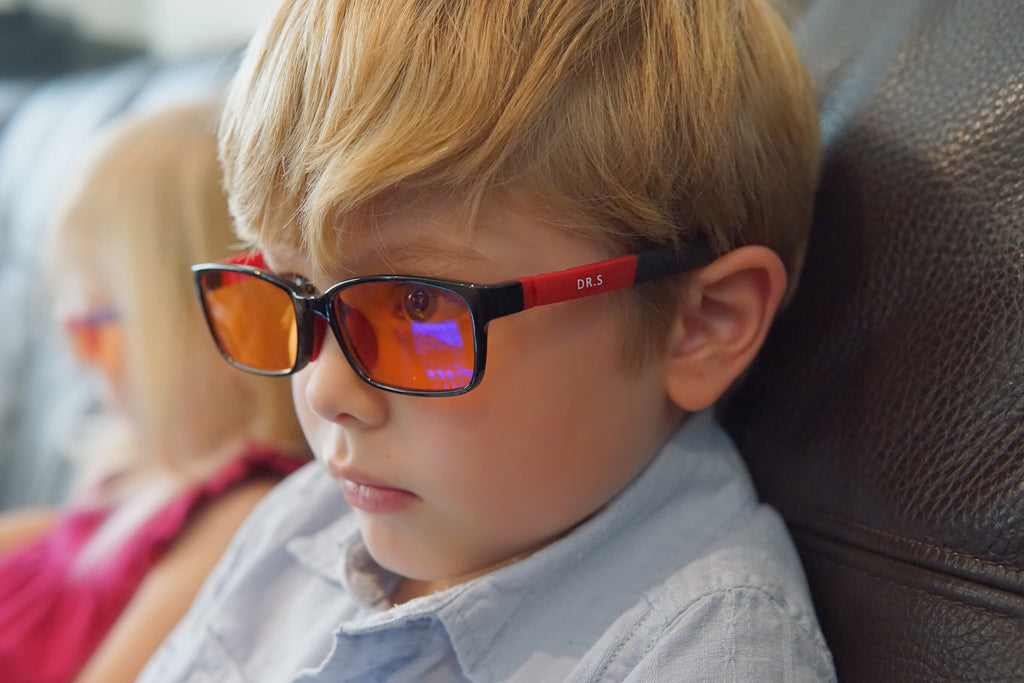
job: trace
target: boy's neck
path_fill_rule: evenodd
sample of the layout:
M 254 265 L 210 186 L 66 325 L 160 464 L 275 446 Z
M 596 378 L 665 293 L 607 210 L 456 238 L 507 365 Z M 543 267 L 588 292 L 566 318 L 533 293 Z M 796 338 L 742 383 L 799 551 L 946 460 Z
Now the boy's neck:
M 419 597 L 423 597 L 443 589 L 434 585 L 440 582 L 421 581 L 407 578 L 403 578 L 400 582 L 391 596 L 391 601 L 392 605 L 399 605 Z
M 504 567 L 527 558 L 539 550 L 559 540 L 572 531 L 571 528 L 554 537 L 544 541 L 511 557 L 476 571 L 452 578 L 433 580 L 421 580 L 403 577 L 391 595 L 391 605 L 399 605 L 416 598 L 427 596 L 470 581 L 499 570 Z

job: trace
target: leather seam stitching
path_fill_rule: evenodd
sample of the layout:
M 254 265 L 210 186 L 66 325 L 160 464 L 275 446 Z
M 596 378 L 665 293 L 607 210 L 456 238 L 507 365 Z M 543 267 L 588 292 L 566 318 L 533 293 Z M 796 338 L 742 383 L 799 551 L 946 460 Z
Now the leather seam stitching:
M 879 537 L 896 546 L 904 545 L 912 549 L 921 549 L 968 560 L 984 567 L 1017 575 L 1019 579 L 1024 579 L 1024 568 L 1011 564 L 1004 564 L 981 558 L 976 555 L 949 547 L 898 535 L 886 530 L 878 529 L 860 523 L 842 519 L 829 512 L 819 512 L 817 516 L 826 518 L 841 527 L 845 527 L 863 535 Z M 876 548 L 872 548 L 862 543 L 856 542 L 837 534 L 830 533 L 819 525 L 808 524 L 802 520 L 789 523 L 793 526 L 875 553 L 880 551 Z M 893 559 L 904 559 L 889 553 L 885 554 Z M 926 557 L 915 557 L 914 559 L 920 562 L 926 561 Z

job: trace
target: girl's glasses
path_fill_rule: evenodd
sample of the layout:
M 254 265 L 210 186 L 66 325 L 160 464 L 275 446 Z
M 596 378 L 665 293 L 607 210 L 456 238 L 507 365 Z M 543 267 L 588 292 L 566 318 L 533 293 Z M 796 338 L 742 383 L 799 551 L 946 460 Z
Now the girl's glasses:
M 119 312 L 112 308 L 101 308 L 82 316 L 69 318 L 64 321 L 63 325 L 71 341 L 76 356 L 81 362 L 92 363 L 102 363 L 115 345 L 112 335 L 117 333 L 116 327 L 120 320 Z
M 710 247 L 702 241 L 680 254 L 672 248 L 630 255 L 565 270 L 491 285 L 484 285 L 422 277 L 386 275 L 353 278 L 337 283 L 319 295 L 311 283 L 300 277 L 289 279 L 268 272 L 261 254 L 254 253 L 222 262 L 192 266 L 195 284 L 209 327 L 223 356 L 236 367 L 259 374 L 279 376 L 293 374 L 318 357 L 326 327 L 330 327 L 348 361 L 361 378 L 375 387 L 398 393 L 425 396 L 448 396 L 466 393 L 480 383 L 485 367 L 488 322 L 531 308 L 611 291 L 707 265 L 713 258 Z

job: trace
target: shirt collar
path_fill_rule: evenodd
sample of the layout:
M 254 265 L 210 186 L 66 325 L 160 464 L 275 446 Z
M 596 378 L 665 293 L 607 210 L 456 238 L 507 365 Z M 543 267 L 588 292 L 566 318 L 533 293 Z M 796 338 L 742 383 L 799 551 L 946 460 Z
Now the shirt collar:
M 348 513 L 324 529 L 312 535 L 293 539 L 287 543 L 287 550 L 297 561 L 328 582 L 341 586 L 350 594 L 361 607 L 374 611 L 382 611 L 391 607 L 389 596 L 397 586 L 400 577 L 376 564 L 366 547 L 360 532 L 355 514 Z

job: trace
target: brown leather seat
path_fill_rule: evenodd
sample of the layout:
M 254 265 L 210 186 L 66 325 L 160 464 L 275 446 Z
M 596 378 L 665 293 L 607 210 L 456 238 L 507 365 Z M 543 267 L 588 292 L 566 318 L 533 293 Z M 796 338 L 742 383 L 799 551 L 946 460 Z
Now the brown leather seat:
M 726 411 L 725 421 L 744 452 L 761 493 L 784 514 L 798 542 L 822 624 L 843 681 L 1024 680 L 1024 2 L 966 2 L 934 0 L 805 0 L 793 22 L 797 43 L 818 85 L 824 144 L 823 174 L 815 226 L 799 294 L 777 324 L 751 375 Z

